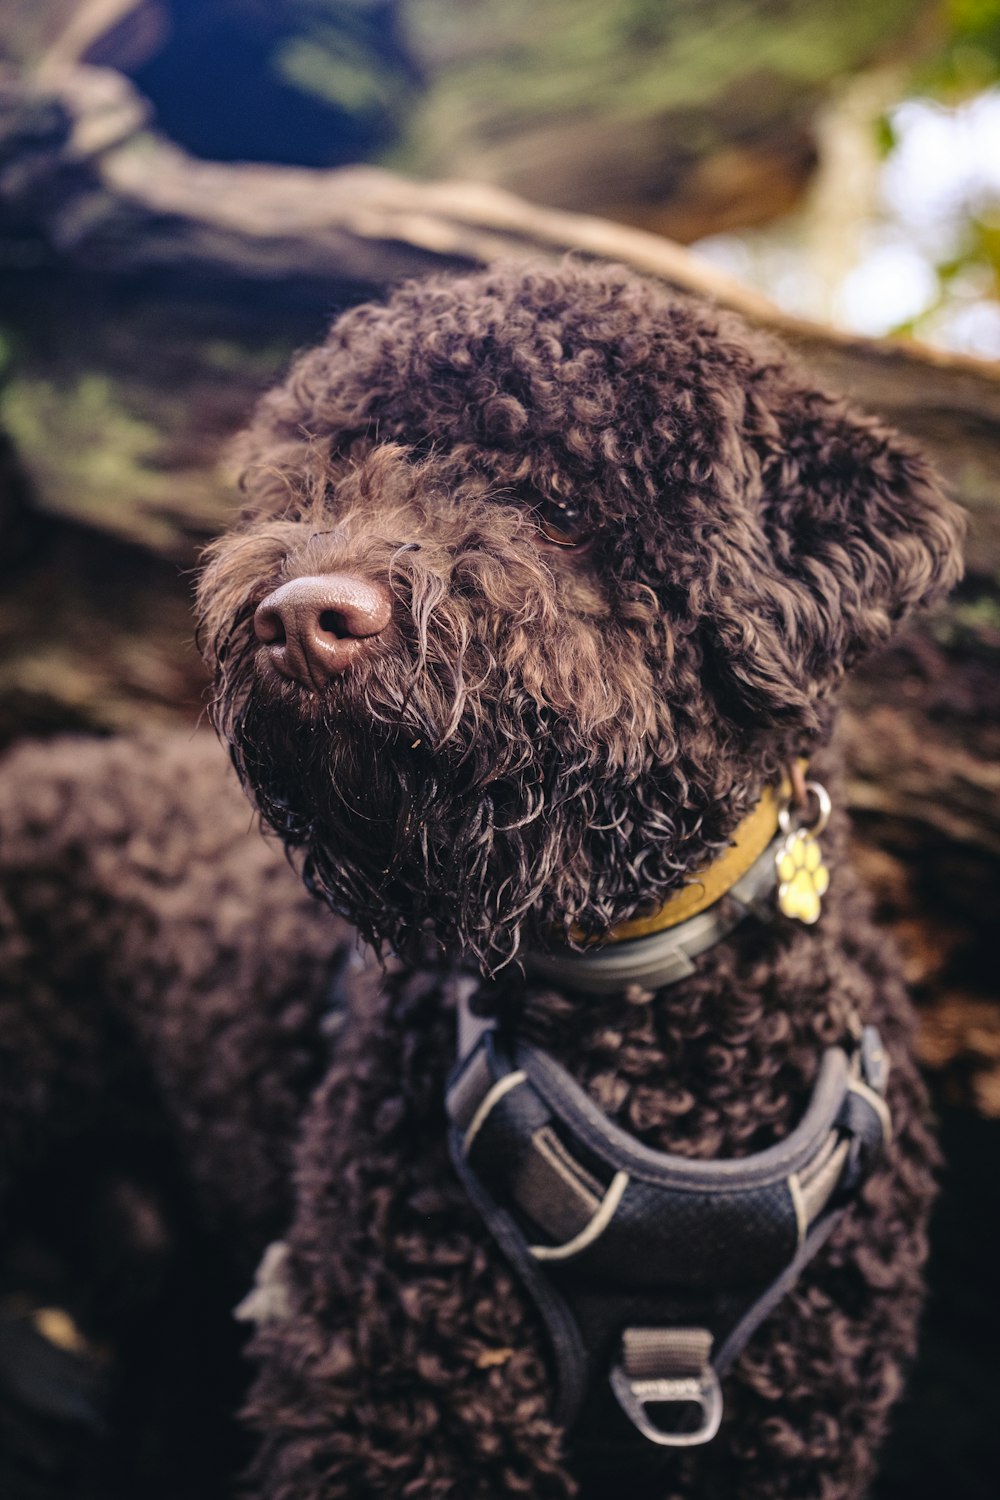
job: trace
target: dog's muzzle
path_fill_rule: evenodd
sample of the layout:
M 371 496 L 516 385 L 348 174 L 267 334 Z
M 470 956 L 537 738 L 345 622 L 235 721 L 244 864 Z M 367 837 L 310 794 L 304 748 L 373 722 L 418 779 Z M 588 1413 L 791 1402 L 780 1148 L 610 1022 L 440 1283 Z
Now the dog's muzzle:
M 254 632 L 275 668 L 284 676 L 316 689 L 348 670 L 392 622 L 391 596 L 383 585 L 351 574 L 325 574 L 297 578 L 277 588 L 262 601 L 254 614 Z

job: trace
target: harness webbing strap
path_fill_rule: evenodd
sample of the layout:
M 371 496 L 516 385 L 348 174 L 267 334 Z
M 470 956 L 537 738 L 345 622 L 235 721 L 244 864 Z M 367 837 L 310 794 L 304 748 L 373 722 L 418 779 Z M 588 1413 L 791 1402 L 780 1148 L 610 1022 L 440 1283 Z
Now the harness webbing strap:
M 704 1329 L 675 1328 L 667 1329 L 629 1328 L 624 1331 L 622 1338 L 622 1368 L 631 1379 L 647 1379 L 667 1376 L 682 1377 L 697 1377 L 702 1375 L 709 1362 L 712 1344 L 711 1335 Z
M 865 1028 L 858 1043 L 825 1052 L 809 1106 L 796 1128 L 777 1145 L 746 1159 L 700 1161 L 652 1151 L 608 1119 L 549 1054 L 488 1029 L 454 1070 L 447 1096 L 452 1159 L 470 1197 L 537 1304 L 549 1333 L 557 1374 L 557 1416 L 566 1426 L 595 1409 L 594 1376 L 604 1392 L 610 1387 L 633 1427 L 653 1444 L 676 1447 L 709 1440 L 723 1414 L 719 1380 L 831 1232 L 851 1195 L 868 1174 L 889 1134 L 885 1058 L 875 1029 Z M 662 1428 L 651 1413 L 664 1408 L 695 1413 L 697 1422 Z

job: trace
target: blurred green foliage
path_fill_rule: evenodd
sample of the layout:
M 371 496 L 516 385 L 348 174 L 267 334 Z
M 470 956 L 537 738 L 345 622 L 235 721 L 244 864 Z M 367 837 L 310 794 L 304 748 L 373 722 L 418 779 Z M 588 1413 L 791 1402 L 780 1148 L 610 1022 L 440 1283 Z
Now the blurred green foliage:
M 684 145 L 698 152 L 719 145 L 731 131 L 715 122 L 716 113 L 730 122 L 743 111 L 743 129 L 750 131 L 798 98 L 871 61 L 888 45 L 905 37 L 927 13 L 927 0 L 841 0 L 836 6 L 811 0 L 786 0 L 782 4 L 726 0 L 526 0 L 402 0 L 403 35 L 428 81 L 397 161 L 420 170 L 445 171 L 455 153 L 473 156 L 476 137 L 488 153 L 523 126 L 567 116 L 599 117 L 608 128 L 646 117 L 665 121 L 671 112 L 683 112 Z
M 122 526 L 121 517 L 129 517 L 133 537 L 148 545 L 170 545 L 175 528 L 174 517 L 183 506 L 198 514 L 210 502 L 204 475 L 166 472 L 162 462 L 163 435 L 158 426 L 135 413 L 126 384 L 99 372 L 85 372 L 67 385 L 39 378 L 10 377 L 0 397 L 0 421 L 17 446 L 19 456 L 45 494 L 49 511 L 100 526 Z
M 907 94 L 929 98 L 948 108 L 957 108 L 1000 83 L 1000 0 L 943 0 L 941 41 L 914 64 L 907 79 Z M 1000 197 L 980 186 L 971 188 L 967 195 L 956 197 L 951 251 L 932 260 L 938 287 L 937 298 L 918 315 L 891 330 L 896 335 L 932 336 L 940 314 L 955 303 L 973 298 L 1000 300 Z M 890 115 L 882 115 L 874 124 L 876 144 L 885 159 L 899 146 L 898 134 Z M 1000 160 L 1000 137 L 995 144 L 995 156 Z
M 284 34 L 278 36 L 270 64 L 284 82 L 351 116 L 368 118 L 375 133 L 385 138 L 400 128 L 415 78 L 413 66 L 399 36 L 399 0 L 289 0 L 272 11 L 272 21 L 280 23 Z
M 988 87 L 1000 78 L 1000 0 L 943 0 L 944 39 L 941 46 L 928 62 L 916 70 L 914 82 L 916 88 L 948 101 L 967 97 Z

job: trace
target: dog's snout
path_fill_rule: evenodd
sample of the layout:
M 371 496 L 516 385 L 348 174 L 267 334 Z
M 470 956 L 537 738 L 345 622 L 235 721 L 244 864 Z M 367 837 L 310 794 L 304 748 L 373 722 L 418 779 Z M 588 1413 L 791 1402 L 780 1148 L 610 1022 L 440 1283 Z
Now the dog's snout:
M 391 598 L 383 585 L 349 574 L 325 574 L 297 578 L 277 588 L 260 603 L 253 618 L 256 637 L 266 647 L 273 663 L 283 675 L 314 687 L 344 672 L 373 638 L 381 634 L 391 622 Z

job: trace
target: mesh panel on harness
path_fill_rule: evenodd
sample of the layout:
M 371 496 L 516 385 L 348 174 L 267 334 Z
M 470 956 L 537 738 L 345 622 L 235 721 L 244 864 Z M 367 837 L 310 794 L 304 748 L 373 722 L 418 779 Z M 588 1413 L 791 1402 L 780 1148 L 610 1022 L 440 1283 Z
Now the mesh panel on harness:
M 648 1149 L 605 1116 L 552 1057 L 538 1049 L 487 1029 L 455 1068 L 447 1089 L 452 1162 L 474 1205 L 536 1303 L 548 1332 L 556 1373 L 556 1418 L 581 1436 L 600 1430 L 603 1442 L 672 1448 L 710 1441 L 723 1415 L 720 1379 L 826 1238 L 878 1158 L 889 1134 L 885 1056 L 876 1028 L 865 1027 L 857 1040 L 825 1051 L 807 1111 L 789 1137 L 765 1151 L 739 1160 L 696 1161 Z

